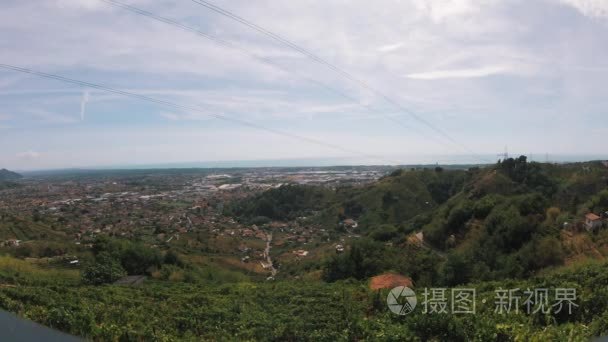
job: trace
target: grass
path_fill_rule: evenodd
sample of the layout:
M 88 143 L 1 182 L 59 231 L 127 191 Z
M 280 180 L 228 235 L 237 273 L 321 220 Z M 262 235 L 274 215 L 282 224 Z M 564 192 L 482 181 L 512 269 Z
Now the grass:
M 42 268 L 30 262 L 6 256 L 0 256 L 0 283 L 7 285 L 39 285 L 52 284 L 77 285 L 80 281 L 80 273 L 78 270 L 57 268 L 51 269 Z

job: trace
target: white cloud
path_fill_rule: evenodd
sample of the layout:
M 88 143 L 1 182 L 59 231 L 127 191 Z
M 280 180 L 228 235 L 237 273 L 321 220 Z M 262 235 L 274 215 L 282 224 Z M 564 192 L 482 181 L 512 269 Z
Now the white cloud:
M 479 8 L 489 2 L 486 0 L 415 0 L 414 2 L 418 8 L 418 9 L 423 11 L 435 22 L 440 22 L 454 17 L 473 14 L 481 10 Z
M 20 159 L 30 160 L 37 159 L 41 157 L 41 155 L 39 152 L 35 152 L 35 151 L 30 150 L 28 151 L 16 153 L 16 157 Z
M 32 118 L 36 121 L 49 124 L 67 124 L 74 123 L 78 121 L 76 118 L 56 113 L 42 109 L 33 108 L 26 111 L 29 115 Z
M 341 1 L 318 2 L 257 0 L 223 1 L 217 4 L 298 44 L 363 81 L 446 131 L 448 127 L 457 140 L 470 138 L 473 146 L 487 146 L 489 140 L 500 149 L 509 135 L 498 133 L 519 127 L 522 122 L 541 121 L 558 107 L 576 113 L 582 121 L 597 122 L 579 108 L 606 108 L 605 74 L 608 51 L 604 38 L 608 35 L 604 22 L 573 13 L 578 10 L 593 18 L 604 16 L 607 1 L 561 0 L 536 1 L 460 0 L 386 0 L 382 6 L 370 6 L 367 0 L 352 0 L 346 8 Z M 12 0 L 0 13 L 0 30 L 5 37 L 0 63 L 8 63 L 106 85 L 214 113 L 220 113 L 289 131 L 314 117 L 318 126 L 358 136 L 365 134 L 380 136 L 393 125 L 377 119 L 377 126 L 367 126 L 378 113 L 413 121 L 404 111 L 398 111 L 381 97 L 255 32 L 189 1 L 172 4 L 165 1 L 133 0 L 128 3 L 221 36 L 294 72 L 285 73 L 230 49 L 223 48 L 197 36 L 108 5 L 98 0 L 43 0 L 32 2 Z M 45 145 L 45 155 L 36 162 L 52 160 L 45 144 L 57 140 L 56 129 L 78 121 L 78 102 L 85 103 L 82 88 L 2 71 L 0 75 L 0 101 L 3 111 L 12 113 L 11 126 L 39 132 L 29 140 Z M 151 125 L 182 126 L 168 121 L 203 120 L 203 113 L 166 109 L 162 114 L 156 106 L 95 90 L 96 107 L 108 128 L 132 126 L 131 114 L 137 115 L 138 125 Z M 110 128 L 98 140 L 84 141 L 82 148 L 103 148 L 102 140 L 117 140 Z M 356 99 L 352 102 L 303 79 L 298 74 L 319 81 Z M 502 74 L 519 75 L 509 79 L 487 78 L 478 83 L 467 80 Z M 555 136 L 577 136 L 579 132 L 558 128 Z M 58 146 L 55 164 L 68 159 Z M 355 102 L 373 107 L 377 113 L 369 113 Z M 93 118 L 80 126 L 97 126 Z M 35 114 L 29 108 L 43 108 Z M 428 136 L 436 134 L 423 127 Z M 412 132 L 403 129 L 403 137 Z M 16 151 L 4 152 L 13 157 Z M 20 146 L 30 146 L 26 140 Z
M 97 0 L 55 0 L 56 5 L 60 8 L 64 8 L 82 9 L 91 11 L 94 10 L 98 10 L 104 8 L 108 6 L 101 1 Z
M 508 72 L 508 69 L 502 66 L 489 66 L 487 67 L 460 69 L 442 70 L 438 70 L 426 72 L 407 74 L 405 77 L 413 79 L 429 80 L 433 80 L 453 78 L 474 78 L 485 77 L 503 73 Z
M 161 112 L 159 115 L 164 118 L 171 121 L 177 121 L 182 119 L 182 116 L 178 114 L 169 112 Z
M 399 43 L 391 44 L 380 46 L 378 49 L 379 52 L 391 52 L 397 50 L 405 45 L 401 42 Z
M 584 15 L 589 17 L 596 18 L 608 18 L 608 1 L 604 0 L 559 0 L 562 2 L 571 6 L 575 8 Z

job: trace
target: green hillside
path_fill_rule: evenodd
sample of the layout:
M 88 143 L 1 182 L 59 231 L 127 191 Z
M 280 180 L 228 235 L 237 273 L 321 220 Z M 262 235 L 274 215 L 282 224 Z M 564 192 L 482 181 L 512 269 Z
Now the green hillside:
M 40 222 L 28 217 L 23 217 L 15 214 L 0 210 L 0 240 L 14 239 L 27 241 L 28 240 L 43 240 L 58 241 L 65 240 L 66 234 L 57 231 L 48 226 L 44 223 Z
M 273 283 L 254 283 L 246 282 L 218 285 L 149 281 L 140 287 L 132 287 L 116 285 L 90 286 L 78 284 L 72 271 L 46 271 L 6 258 L 0 258 L 0 265 L 4 271 L 0 275 L 5 284 L 0 289 L 0 307 L 51 327 L 94 340 L 109 341 L 178 340 L 182 341 L 221 340 L 310 341 L 360 340 L 378 341 L 585 341 L 592 337 L 608 334 L 608 292 L 597 288 L 597 284 L 604 284 L 608 278 L 605 264 L 591 264 L 575 269 L 566 269 L 547 275 L 526 280 L 502 282 L 482 282 L 466 286 L 476 289 L 476 314 L 425 314 L 419 309 L 407 316 L 397 316 L 387 311 L 385 301 L 387 292 L 375 292 L 368 290 L 364 283 L 340 282 L 332 284 L 304 281 L 284 281 Z M 577 309 L 570 315 L 562 311 L 528 313 L 522 303 L 517 312 L 499 313 L 495 311 L 495 288 L 508 288 L 574 288 L 577 292 Z M 17 286 L 8 285 L 6 273 L 12 271 L 26 271 L 27 278 L 21 277 L 11 282 Z M 57 282 L 58 276 L 68 280 L 68 284 L 59 286 Z M 421 287 L 417 294 L 420 307 L 423 300 Z
M 0 182 L 6 181 L 10 181 L 19 179 L 23 177 L 23 176 L 17 173 L 10 171 L 6 169 L 0 169 Z
M 415 281 L 440 282 L 447 285 L 456 285 L 472 281 L 493 280 L 528 277 L 548 267 L 553 267 L 586 257 L 603 257 L 608 241 L 608 234 L 603 230 L 588 234 L 583 227 L 584 215 L 589 212 L 600 214 L 608 210 L 608 169 L 598 162 L 559 165 L 531 163 L 523 156 L 515 159 L 507 159 L 489 167 L 464 170 L 425 169 L 399 170 L 375 183 L 360 187 L 341 187 L 332 192 L 306 187 L 290 186 L 266 192 L 259 196 L 241 201 L 236 207 L 247 208 L 277 207 L 283 215 L 271 219 L 292 218 L 303 213 L 316 213 L 312 221 L 320 227 L 344 233 L 363 235 L 360 240 L 349 245 L 345 254 L 334 256 L 322 263 L 306 267 L 322 269 L 327 280 L 352 278 L 363 279 L 386 270 L 396 270 L 411 276 Z M 240 218 L 247 219 L 265 215 L 263 210 L 240 210 Z M 423 249 L 412 245 L 412 233 L 423 232 Z M 341 222 L 348 218 L 358 221 L 357 229 L 346 229 Z M 316 192 L 318 197 L 309 195 Z

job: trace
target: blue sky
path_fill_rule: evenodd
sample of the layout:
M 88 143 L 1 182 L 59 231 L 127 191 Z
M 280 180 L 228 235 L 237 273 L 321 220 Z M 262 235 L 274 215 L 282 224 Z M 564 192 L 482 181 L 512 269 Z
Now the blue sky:
M 196 28 L 237 45 L 262 58 L 268 58 L 292 72 L 271 67 L 233 49 L 222 47 L 201 37 L 106 4 L 98 0 L 42 0 L 34 2 L 5 0 L 0 15 L 0 62 L 100 84 L 200 109 L 182 110 L 139 101 L 100 91 L 0 69 L 0 168 L 29 169 L 232 160 L 348 157 L 371 163 L 381 162 L 342 151 L 208 117 L 209 112 L 345 147 L 358 153 L 375 155 L 391 161 L 416 162 L 416 155 L 430 155 L 497 154 L 507 145 L 514 153 L 606 154 L 608 94 L 608 0 L 436 0 L 382 1 L 372 4 L 368 1 L 214 1 L 220 6 L 289 39 L 365 82 L 448 134 L 467 150 L 454 144 L 376 95 L 275 41 L 190 1 L 122 0 L 127 3 Z M 357 101 L 337 95 L 305 79 L 319 81 Z

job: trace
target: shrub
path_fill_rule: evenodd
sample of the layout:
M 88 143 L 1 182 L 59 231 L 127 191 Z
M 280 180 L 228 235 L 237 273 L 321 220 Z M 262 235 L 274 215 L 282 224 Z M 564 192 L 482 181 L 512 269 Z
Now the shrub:
M 96 256 L 95 261 L 84 269 L 82 275 L 82 279 L 85 284 L 94 285 L 98 285 L 108 283 L 112 283 L 126 275 L 125 271 L 119 262 L 107 252 L 102 252 Z

